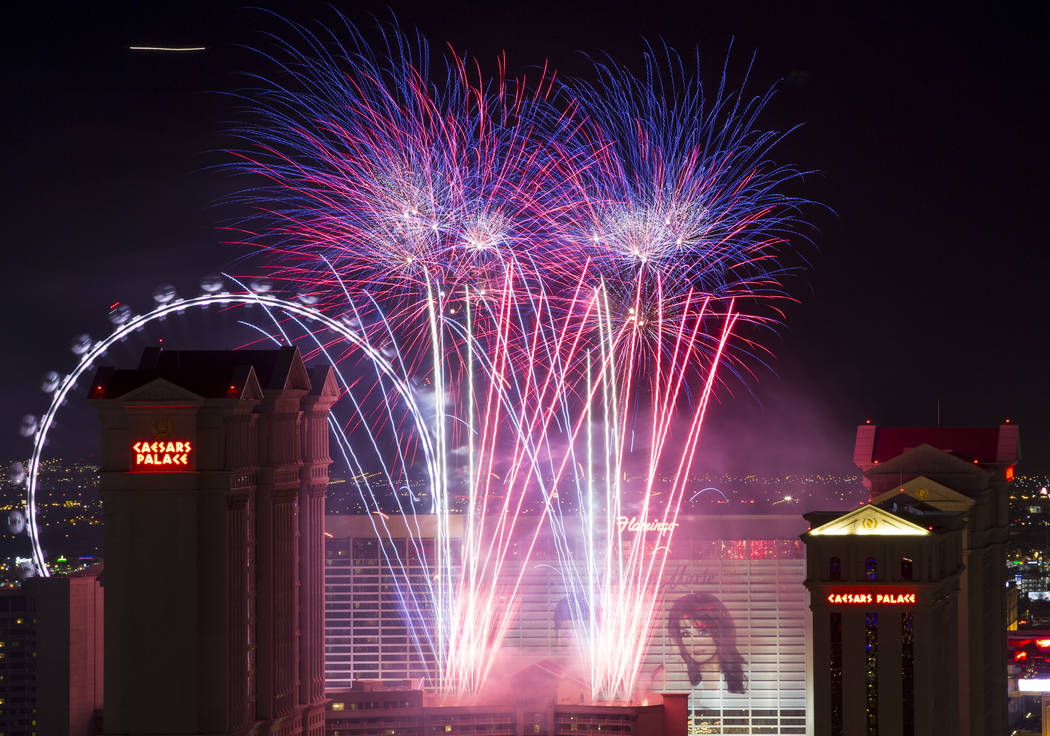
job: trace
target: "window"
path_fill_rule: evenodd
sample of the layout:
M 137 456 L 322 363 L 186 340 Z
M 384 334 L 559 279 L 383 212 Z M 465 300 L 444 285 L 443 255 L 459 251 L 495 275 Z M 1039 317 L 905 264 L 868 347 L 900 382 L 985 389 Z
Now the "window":
M 866 710 L 868 736 L 878 736 L 878 697 L 879 693 L 878 682 L 878 636 L 877 613 L 872 612 L 865 615 Z
M 830 613 L 830 653 L 829 660 L 830 678 L 831 736 L 843 736 L 843 677 L 842 624 L 842 613 Z
M 901 579 L 907 581 L 913 580 L 913 562 L 911 558 L 906 556 L 901 556 Z
M 829 579 L 833 581 L 838 581 L 842 579 L 841 572 L 841 558 L 837 557 L 831 557 L 829 563 Z
M 915 736 L 914 670 L 914 647 L 913 614 L 905 611 L 901 616 L 901 659 L 902 703 L 902 736 Z
M 359 538 L 352 539 L 352 556 L 355 563 L 359 563 L 372 562 L 374 565 L 379 560 L 379 547 L 377 539 Z
M 873 581 L 877 579 L 877 559 L 874 557 L 867 557 L 865 563 L 865 580 Z

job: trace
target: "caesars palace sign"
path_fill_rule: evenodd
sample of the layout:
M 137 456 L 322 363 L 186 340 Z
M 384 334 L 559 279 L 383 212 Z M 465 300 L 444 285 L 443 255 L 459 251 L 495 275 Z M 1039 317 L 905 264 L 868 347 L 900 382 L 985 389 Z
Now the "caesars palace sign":
M 132 446 L 133 456 L 132 470 L 188 470 L 190 457 L 193 450 L 191 441 L 179 441 L 156 440 L 134 442 Z

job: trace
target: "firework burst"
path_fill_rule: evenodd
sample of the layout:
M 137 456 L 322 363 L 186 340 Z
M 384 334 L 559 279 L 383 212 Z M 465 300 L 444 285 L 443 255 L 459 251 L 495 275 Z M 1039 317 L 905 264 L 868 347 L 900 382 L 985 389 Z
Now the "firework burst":
M 503 59 L 487 81 L 476 62 L 452 53 L 433 66 L 426 42 L 393 26 L 374 45 L 350 25 L 339 35 L 291 26 L 295 39 L 268 57 L 278 72 L 244 93 L 248 124 L 236 128 L 235 171 L 263 182 L 240 197 L 255 213 L 231 229 L 237 239 L 277 255 L 272 273 L 316 298 L 322 308 L 352 321 L 380 355 L 430 398 L 436 416 L 426 444 L 439 467 L 431 473 L 433 512 L 437 515 L 435 633 L 427 636 L 438 664 L 435 685 L 447 692 L 468 693 L 480 689 L 516 610 L 521 575 L 505 565 L 514 545 L 521 544 L 526 559 L 545 523 L 563 535 L 566 515 L 579 513 L 583 539 L 557 542 L 596 697 L 616 697 L 633 689 L 669 543 L 617 523 L 625 503 L 667 526 L 677 517 L 721 364 L 743 372 L 754 346 L 736 338 L 741 324 L 771 325 L 784 293 L 782 255 L 805 203 L 781 192 L 800 172 L 770 163 L 769 152 L 782 136 L 755 127 L 772 91 L 752 99 L 726 90 L 724 73 L 711 99 L 674 51 L 650 52 L 640 79 L 610 60 L 595 62 L 593 81 L 557 84 L 546 68 L 530 81 L 508 77 Z M 448 517 L 451 497 L 466 498 L 461 563 L 453 564 Z M 645 451 L 633 450 L 634 436 L 645 436 Z M 541 513 L 526 517 L 523 510 L 538 503 Z M 572 495 L 577 513 L 561 506 Z

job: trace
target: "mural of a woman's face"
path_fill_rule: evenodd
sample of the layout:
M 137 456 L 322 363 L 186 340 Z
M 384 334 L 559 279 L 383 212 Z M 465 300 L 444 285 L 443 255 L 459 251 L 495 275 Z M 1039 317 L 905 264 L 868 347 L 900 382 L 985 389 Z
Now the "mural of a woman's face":
M 694 620 L 687 618 L 683 618 L 678 621 L 680 637 L 684 651 L 696 664 L 703 664 L 714 660 L 718 653 L 717 644 L 706 623 L 701 620 Z

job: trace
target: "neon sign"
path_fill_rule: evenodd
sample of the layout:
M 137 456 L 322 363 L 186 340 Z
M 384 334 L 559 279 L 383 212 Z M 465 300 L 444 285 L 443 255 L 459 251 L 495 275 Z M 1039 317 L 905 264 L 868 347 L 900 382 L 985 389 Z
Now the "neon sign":
M 644 522 L 640 522 L 636 516 L 629 517 L 625 516 L 619 516 L 617 520 L 618 531 L 622 533 L 625 530 L 632 532 L 648 531 L 656 531 L 660 536 L 674 531 L 681 524 L 677 522 L 667 522 L 649 519 Z
M 193 449 L 190 441 L 176 441 L 159 440 L 150 442 L 144 441 L 135 442 L 132 446 L 134 455 L 133 470 L 173 471 L 188 470 L 190 456 Z
M 916 605 L 916 593 L 887 592 L 851 591 L 829 593 L 826 597 L 828 604 L 836 605 Z

